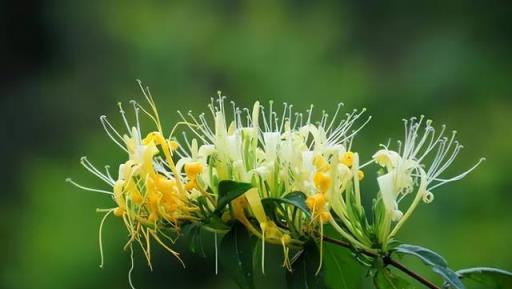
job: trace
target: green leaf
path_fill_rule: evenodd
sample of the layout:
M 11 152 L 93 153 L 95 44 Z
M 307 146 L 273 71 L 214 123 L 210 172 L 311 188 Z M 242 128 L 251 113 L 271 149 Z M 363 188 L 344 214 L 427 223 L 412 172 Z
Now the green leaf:
M 415 288 L 406 280 L 400 277 L 395 275 L 389 270 L 385 268 L 381 268 L 381 269 L 377 271 L 376 275 L 374 277 L 374 284 L 377 289 L 410 289 Z
M 326 286 L 330 288 L 344 289 L 361 288 L 364 274 L 365 273 L 363 268 L 354 258 L 350 250 L 348 249 L 324 242 L 324 251 L 323 260 L 324 272 Z
M 189 224 L 184 227 L 182 231 L 182 233 L 184 236 L 185 241 L 189 248 L 191 252 L 196 253 L 202 251 L 201 248 L 201 241 L 200 237 L 201 231 L 201 225 L 197 223 L 192 223 L 194 224 Z
M 242 289 L 254 289 L 253 272 L 253 250 L 255 242 L 251 237 L 246 229 L 240 223 L 235 223 L 230 232 L 225 235 L 220 244 L 220 263 L 227 275 L 229 275 L 237 284 Z
M 402 244 L 394 248 L 395 252 L 406 254 L 413 255 L 419 258 L 426 264 L 432 266 L 436 266 L 447 267 L 447 263 L 443 257 L 436 253 L 428 249 L 418 246 L 406 244 Z
M 306 198 L 305 194 L 302 192 L 297 191 L 289 193 L 282 198 L 266 198 L 262 200 L 263 205 L 273 202 L 280 204 L 290 205 L 295 207 L 301 210 L 309 218 L 311 217 L 311 213 L 305 202 Z
M 446 267 L 434 266 L 433 265 L 432 270 L 436 273 L 437 273 L 449 284 L 454 288 L 459 289 L 465 289 L 465 287 L 461 281 L 460 280 L 457 274 L 452 270 Z
M 493 268 L 480 267 L 478 268 L 472 268 L 460 270 L 456 272 L 466 286 L 467 288 L 482 289 L 507 289 L 512 288 L 512 273 L 504 270 Z
M 226 205 L 234 199 L 240 196 L 252 188 L 252 185 L 248 183 L 243 183 L 231 181 L 224 180 L 219 183 L 219 198 L 216 210 L 217 214 L 218 213 L 223 210 Z
M 321 289 L 326 288 L 324 282 L 324 273 L 323 266 L 317 275 L 320 259 L 320 253 L 317 245 L 313 242 L 309 242 L 304 245 L 303 250 L 299 257 L 292 263 L 292 272 L 287 271 L 286 279 L 289 289 Z
M 394 252 L 415 256 L 422 260 L 426 264 L 432 267 L 432 270 L 439 275 L 454 288 L 459 289 L 463 289 L 465 288 L 463 284 L 459 279 L 457 274 L 449 268 L 447 263 L 443 257 L 436 253 L 428 249 L 418 246 L 406 244 L 402 244 L 394 248 Z

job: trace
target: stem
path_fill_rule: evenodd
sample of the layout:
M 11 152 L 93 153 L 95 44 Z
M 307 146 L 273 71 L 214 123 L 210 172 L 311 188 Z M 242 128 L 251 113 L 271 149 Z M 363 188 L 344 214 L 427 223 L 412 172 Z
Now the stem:
M 386 265 L 390 265 L 394 267 L 408 275 L 422 284 L 431 289 L 442 289 L 436 285 L 422 276 L 406 267 L 400 262 L 393 259 L 389 256 L 384 256 L 384 262 Z M 334 239 L 323 235 L 323 240 L 327 242 L 348 248 L 354 248 L 350 243 L 340 240 Z M 382 256 L 380 254 L 364 249 L 359 249 L 361 253 L 368 256 L 377 258 Z

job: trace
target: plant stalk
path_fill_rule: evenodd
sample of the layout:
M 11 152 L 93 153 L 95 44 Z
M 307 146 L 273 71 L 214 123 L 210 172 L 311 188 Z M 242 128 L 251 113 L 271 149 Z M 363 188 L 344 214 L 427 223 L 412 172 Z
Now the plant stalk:
M 422 276 L 408 268 L 398 261 L 393 259 L 389 256 L 384 256 L 384 262 L 386 265 L 390 265 L 403 272 L 427 287 L 431 289 L 442 289 L 436 285 Z M 349 243 L 341 240 L 335 239 L 325 236 L 323 236 L 323 240 L 327 242 L 348 248 L 353 248 L 353 246 Z M 382 256 L 379 254 L 359 247 L 360 252 L 368 256 L 377 258 Z

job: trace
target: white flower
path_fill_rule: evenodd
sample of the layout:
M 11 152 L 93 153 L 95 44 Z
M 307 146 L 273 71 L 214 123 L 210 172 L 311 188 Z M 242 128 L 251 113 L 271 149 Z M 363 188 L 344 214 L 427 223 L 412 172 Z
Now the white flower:
M 480 159 L 474 166 L 462 173 L 452 178 L 443 178 L 439 177 L 453 162 L 463 146 L 455 140 L 456 131 L 452 132 L 451 137 L 444 137 L 445 125 L 438 134 L 431 125 L 431 120 L 425 120 L 423 116 L 418 119 L 404 120 L 405 132 L 404 142 L 399 142 L 398 152 L 390 150 L 386 146 L 373 155 L 373 160 L 378 164 L 386 169 L 386 173 L 378 178 L 379 187 L 386 210 L 392 213 L 396 222 L 403 215 L 397 206 L 403 196 L 411 192 L 421 183 L 425 183 L 425 187 L 418 189 L 417 195 L 429 204 L 433 199 L 432 190 L 444 184 L 461 179 L 477 167 L 485 159 Z M 431 159 L 430 163 L 425 161 Z
M 343 154 L 350 148 L 353 136 L 371 119 L 366 119 L 358 128 L 352 129 L 353 125 L 360 119 L 365 110 L 348 112 L 344 118 L 340 117 L 342 104 L 339 104 L 332 118 L 323 111 L 319 122 L 312 122 L 313 105 L 304 114 L 295 112 L 292 105 L 284 104 L 280 116 L 274 109 L 273 102 L 270 102 L 267 110 L 256 101 L 252 110 L 237 107 L 232 101 L 230 118 L 225 108 L 225 96 L 220 96 L 209 105 L 213 121 L 207 121 L 205 114 L 194 116 L 190 111 L 186 116 L 178 111 L 184 121 L 201 144 L 197 158 L 192 155 L 190 145 L 180 148 L 179 153 L 184 162 L 195 161 L 199 158 L 210 161 L 207 165 L 213 168 L 213 173 L 219 180 L 230 179 L 237 181 L 253 182 L 255 175 L 262 184 L 260 194 L 264 196 L 279 196 L 284 193 L 296 190 L 300 190 L 307 194 L 316 193 L 312 180 L 315 170 L 313 162 L 316 155 L 326 155 Z M 185 144 L 190 142 L 185 136 Z M 214 127 L 209 126 L 213 122 Z

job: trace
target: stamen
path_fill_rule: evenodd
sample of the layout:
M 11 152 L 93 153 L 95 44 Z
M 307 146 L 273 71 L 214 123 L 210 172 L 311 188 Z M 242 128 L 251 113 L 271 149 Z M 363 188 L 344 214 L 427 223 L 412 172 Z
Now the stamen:
M 341 107 L 345 105 L 344 104 L 340 102 L 339 104 L 338 102 L 337 108 L 335 112 L 327 129 L 326 128 L 326 133 L 330 133 L 329 132 L 331 129 L 336 119 Z
M 251 125 L 251 113 L 248 108 L 243 108 L 242 110 L 246 117 L 246 122 L 245 126 L 248 127 L 252 126 Z
M 275 112 L 273 112 L 274 124 L 274 130 L 276 130 L 277 132 L 278 128 L 278 124 L 279 118 L 277 117 L 277 113 Z
M 72 184 L 73 185 L 81 189 L 88 191 L 96 192 L 106 194 L 113 195 L 113 193 L 105 190 L 90 188 L 91 187 L 86 187 L 75 182 L 70 178 L 66 178 L 65 181 Z
M 125 114 L 125 112 L 122 106 L 122 104 L 123 103 L 119 102 L 118 101 L 119 111 L 122 117 L 124 123 L 126 127 L 128 134 L 130 131 L 130 126 Z
M 108 184 L 112 186 L 114 185 L 114 180 L 112 179 L 110 179 L 97 169 L 93 164 L 88 161 L 87 157 L 83 156 L 80 160 L 81 165 L 85 168 L 90 172 Z
M 291 122 L 293 117 L 292 116 L 293 108 L 293 104 L 290 104 L 288 107 L 288 116 L 285 118 L 290 122 Z
M 132 105 L 135 113 L 136 121 L 136 128 L 139 135 L 140 137 L 141 135 L 140 123 L 139 118 L 140 108 L 137 103 L 133 100 L 130 101 L 130 102 Z
M 142 91 L 152 110 L 154 115 L 147 113 L 141 106 L 141 109 L 154 119 L 155 123 L 158 129 L 162 134 L 162 130 L 158 112 L 157 109 L 156 104 L 151 94 L 149 87 L 146 86 L 146 90 L 142 85 L 142 81 L 138 80 L 137 81 Z
M 232 106 L 232 110 L 233 118 L 235 123 L 235 127 L 239 128 L 237 127 L 239 127 L 237 123 L 237 121 L 236 114 L 237 116 L 236 109 L 237 111 L 236 106 L 234 101 L 230 101 L 230 102 Z
M 238 107 L 237 110 L 237 122 L 240 129 L 243 125 L 241 118 L 242 110 L 241 111 Z
M 271 99 L 269 102 L 269 120 L 270 130 L 268 131 L 273 131 L 272 124 L 273 108 L 273 102 Z
M 213 118 L 215 118 L 215 114 L 216 112 L 214 103 L 214 99 L 212 96 L 210 99 L 210 104 L 208 104 L 208 108 L 209 108 Z
M 285 122 L 287 110 L 288 108 L 288 103 L 284 102 L 283 105 L 283 112 L 281 122 L 279 128 L 279 132 L 283 131 L 283 127 Z
M 302 114 L 297 112 L 295 112 L 294 115 L 294 121 L 292 125 L 291 129 L 295 130 L 297 127 L 297 126 L 301 120 L 302 116 Z M 301 121 L 300 123 L 300 126 L 302 126 Z
M 112 135 L 110 131 L 111 129 L 121 140 L 121 142 L 125 142 L 124 141 L 121 135 L 115 129 L 110 123 L 105 115 L 103 115 L 100 117 L 100 121 L 104 129 L 107 134 L 112 140 L 115 143 L 122 149 L 126 152 L 128 152 L 128 150 Z
M 350 135 L 346 136 L 343 135 L 345 134 L 342 134 L 336 139 L 328 142 L 330 143 L 334 143 L 341 142 L 341 143 L 351 138 L 361 131 L 371 120 L 373 116 L 369 116 L 366 120 L 360 127 L 353 131 Z M 343 137 L 345 138 L 342 138 Z
M 205 143 L 209 143 L 203 136 L 203 135 L 199 133 L 193 125 L 189 123 L 186 117 L 178 110 L 177 112 L 178 114 L 182 119 L 188 127 L 201 141 Z M 214 139 L 211 139 L 211 141 L 212 143 Z M 198 128 L 201 129 L 201 127 Z
M 431 190 L 432 190 L 441 186 L 445 184 L 453 181 L 457 181 L 463 178 L 470 173 L 475 169 L 483 162 L 487 159 L 485 158 L 480 158 L 478 162 L 470 168 L 464 172 L 456 176 L 449 179 L 444 180 L 428 189 Z
M 264 106 L 260 106 L 261 113 L 263 122 L 263 131 L 265 132 L 269 132 L 270 130 L 266 117 L 265 110 Z
M 113 182 L 115 182 L 114 178 L 111 176 L 110 171 L 110 167 L 111 166 L 107 165 L 105 167 L 106 174 L 109 179 Z
M 207 119 L 206 121 L 205 114 L 203 113 L 199 115 L 199 118 L 201 122 L 201 126 L 203 129 L 203 131 L 208 138 L 213 139 L 215 135 L 215 134 L 208 124 Z
M 314 106 L 315 105 L 311 104 L 309 109 L 307 110 L 308 116 L 306 123 L 307 125 L 311 124 L 311 119 L 312 113 Z

